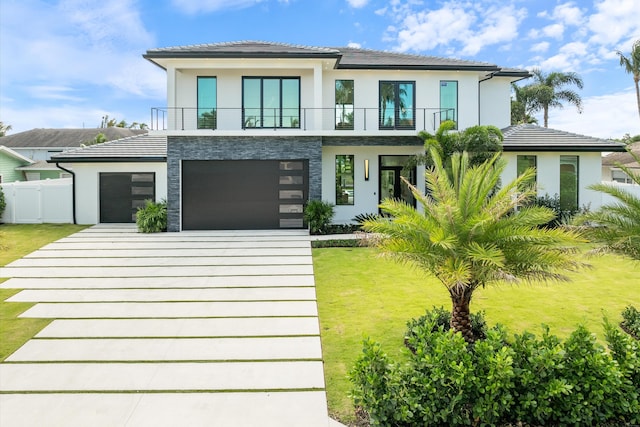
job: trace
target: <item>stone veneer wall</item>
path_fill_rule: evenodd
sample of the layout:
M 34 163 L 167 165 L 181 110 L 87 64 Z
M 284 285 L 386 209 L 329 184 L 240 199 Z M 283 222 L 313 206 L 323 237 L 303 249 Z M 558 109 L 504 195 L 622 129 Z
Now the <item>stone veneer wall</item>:
M 181 231 L 180 200 L 181 160 L 290 160 L 305 159 L 309 161 L 309 199 L 321 199 L 321 176 L 322 140 L 320 136 L 310 137 L 266 136 L 169 136 L 167 142 L 167 163 L 168 185 L 167 189 L 168 231 Z

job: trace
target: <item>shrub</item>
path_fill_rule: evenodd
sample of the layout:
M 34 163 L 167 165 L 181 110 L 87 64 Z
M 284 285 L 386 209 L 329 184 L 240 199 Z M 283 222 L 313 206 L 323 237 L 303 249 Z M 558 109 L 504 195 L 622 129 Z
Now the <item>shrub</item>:
M 434 307 L 430 310 L 426 311 L 425 315 L 407 322 L 407 329 L 405 333 L 405 345 L 414 352 L 413 342 L 423 336 L 425 332 L 436 332 L 440 327 L 444 331 L 450 330 L 450 325 L 451 315 L 450 311 L 446 310 L 442 307 Z M 470 313 L 472 331 L 475 338 L 481 340 L 486 338 L 487 328 L 487 324 L 484 316 L 484 312 Z
M 155 203 L 150 200 L 145 200 L 145 207 L 138 209 L 136 217 L 136 223 L 139 231 L 145 233 L 152 233 L 166 231 L 167 229 L 167 204 L 165 200 Z
M 622 312 L 623 319 L 620 325 L 623 330 L 632 336 L 636 339 L 640 340 L 640 312 L 633 306 L 627 306 Z
M 576 209 L 562 209 L 560 202 L 560 198 L 558 194 L 556 194 L 552 197 L 546 193 L 544 196 L 535 198 L 535 205 L 550 208 L 555 214 L 555 218 L 544 226 L 555 228 L 571 222 L 572 218 L 579 214 L 587 213 L 589 210 L 588 206 L 584 206 Z
M 319 200 L 311 200 L 306 204 L 304 211 L 304 218 L 309 226 L 311 234 L 322 234 L 326 233 L 328 227 L 332 220 L 335 213 L 333 204 Z
M 640 378 L 638 342 L 610 325 L 605 327 L 609 351 L 597 343 L 595 337 L 583 327 L 578 327 L 564 342 L 545 329 L 541 339 L 527 332 L 509 339 L 503 327 L 488 328 L 485 339 L 470 347 L 458 332 L 445 331 L 438 311 L 433 309 L 414 336 L 415 353 L 407 353 L 407 362 L 395 363 L 382 351 L 380 345 L 369 339 L 365 341 L 363 352 L 349 374 L 353 387 L 353 402 L 368 412 L 372 425 L 422 426 L 427 425 L 552 425 L 629 425 L 640 422 L 638 399 Z

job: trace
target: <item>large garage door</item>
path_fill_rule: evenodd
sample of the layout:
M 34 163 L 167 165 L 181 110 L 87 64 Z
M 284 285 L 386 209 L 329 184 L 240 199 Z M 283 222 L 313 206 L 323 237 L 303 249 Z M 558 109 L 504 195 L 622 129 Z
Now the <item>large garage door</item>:
M 155 173 L 100 173 L 99 177 L 100 195 L 100 223 L 130 223 L 135 222 L 137 209 L 144 206 L 146 199 L 155 200 Z
M 300 228 L 304 227 L 303 216 L 303 207 L 308 191 L 308 162 L 303 160 L 241 160 L 237 161 L 182 161 L 182 227 L 186 230 L 209 229 L 261 229 Z

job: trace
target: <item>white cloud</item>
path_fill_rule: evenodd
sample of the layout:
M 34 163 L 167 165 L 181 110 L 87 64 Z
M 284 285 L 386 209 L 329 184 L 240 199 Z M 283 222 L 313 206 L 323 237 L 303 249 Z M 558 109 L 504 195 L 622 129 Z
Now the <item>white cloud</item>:
M 526 15 L 526 10 L 516 8 L 512 5 L 494 6 L 487 4 L 476 5 L 462 1 L 451 1 L 443 4 L 439 9 L 426 9 L 422 3 L 410 2 L 406 3 L 392 2 L 393 7 L 392 16 L 399 24 L 394 27 L 389 26 L 385 40 L 395 40 L 399 51 L 420 51 L 429 50 L 439 47 L 449 50 L 457 51 L 461 54 L 473 56 L 488 46 L 511 41 L 517 38 L 519 25 Z
M 363 46 L 359 43 L 355 42 L 349 42 L 347 45 L 347 47 L 359 49 Z
M 370 0 L 346 0 L 349 5 L 354 8 L 361 8 L 365 6 L 366 6 L 369 1 Z
M 155 75 L 161 74 L 160 70 L 154 70 L 140 55 L 154 44 L 154 37 L 145 28 L 133 0 L 112 0 L 108 2 L 97 0 L 65 0 L 54 6 L 39 0 L 27 0 L 3 5 L 3 12 L 12 15 L 11 21 L 4 18 L 0 32 L 0 60 L 3 65 L 2 88 L 17 89 L 25 85 L 74 86 L 85 84 L 96 84 L 126 91 L 135 88 L 131 93 L 145 93 L 163 97 L 165 86 L 159 86 Z M 147 73 L 122 74 L 123 69 L 135 70 L 146 67 Z M 24 36 L 23 22 L 30 22 L 29 37 Z
M 550 43 L 545 41 L 546 42 L 542 42 L 532 45 L 532 48 L 531 46 L 530 51 L 535 52 L 545 52 L 549 49 L 550 45 Z
M 553 24 L 543 27 L 541 31 L 541 34 L 547 37 L 555 38 L 558 39 L 562 39 L 565 27 L 561 24 L 557 23 Z
M 184 13 L 191 14 L 214 12 L 225 9 L 240 9 L 253 6 L 264 1 L 262 0 L 171 0 L 174 6 Z
M 550 109 L 549 114 L 549 127 L 575 133 L 602 138 L 620 138 L 627 133 L 634 135 L 640 134 L 640 125 L 635 97 L 635 89 L 631 87 L 625 91 L 604 95 L 583 98 L 583 113 L 579 114 L 573 106 L 567 106 L 562 109 Z
M 593 34 L 589 40 L 597 44 L 612 45 L 616 45 L 622 40 L 631 35 L 640 36 L 640 8 L 637 0 L 602 0 L 595 2 L 596 13 L 590 16 L 588 22 L 588 27 Z
M 584 19 L 582 10 L 579 7 L 575 6 L 573 2 L 568 2 L 570 3 L 561 4 L 555 7 L 552 16 L 552 18 L 559 21 L 564 24 L 568 25 L 579 26 L 583 24 Z

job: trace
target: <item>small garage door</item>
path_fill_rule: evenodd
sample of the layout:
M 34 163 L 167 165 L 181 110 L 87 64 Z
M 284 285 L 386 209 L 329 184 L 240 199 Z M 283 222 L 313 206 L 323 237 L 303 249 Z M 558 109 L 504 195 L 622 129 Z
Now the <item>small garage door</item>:
M 261 229 L 300 228 L 304 227 L 303 208 L 308 192 L 308 162 L 303 160 L 241 160 L 237 161 L 182 161 L 182 227 L 186 230 L 225 229 Z
M 100 195 L 100 223 L 130 223 L 135 222 L 137 209 L 144 206 L 146 200 L 155 200 L 155 173 L 100 173 L 99 179 Z

